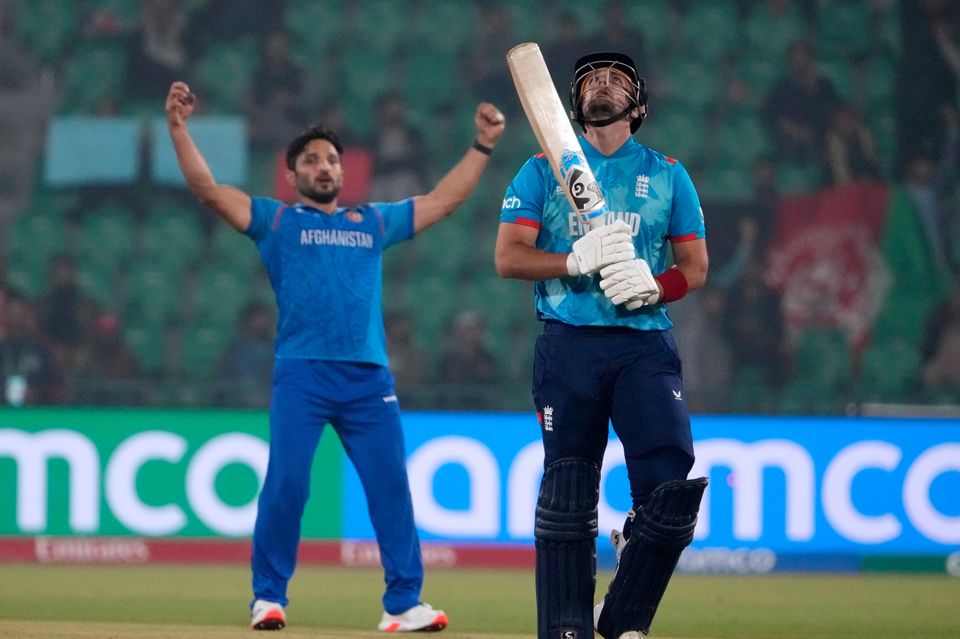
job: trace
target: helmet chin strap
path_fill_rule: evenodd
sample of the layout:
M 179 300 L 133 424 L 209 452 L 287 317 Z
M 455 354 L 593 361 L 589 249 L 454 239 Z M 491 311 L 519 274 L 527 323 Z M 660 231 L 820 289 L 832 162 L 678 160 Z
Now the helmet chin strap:
M 604 119 L 592 120 L 587 119 L 584 117 L 583 122 L 585 125 L 589 125 L 593 127 L 604 127 L 621 120 L 628 116 L 637 106 L 629 105 L 619 113 Z

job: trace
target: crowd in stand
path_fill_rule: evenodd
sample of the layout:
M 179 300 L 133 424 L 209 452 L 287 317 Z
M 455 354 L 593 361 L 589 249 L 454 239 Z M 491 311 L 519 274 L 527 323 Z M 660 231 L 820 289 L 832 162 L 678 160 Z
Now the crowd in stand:
M 707 287 L 670 308 L 685 366 L 685 380 L 694 410 L 783 410 L 783 405 L 732 404 L 731 388 L 738 383 L 756 396 L 781 392 L 798 378 L 797 351 L 803 336 L 785 317 L 783 290 L 770 278 L 769 257 L 776 250 L 778 210 L 785 197 L 869 185 L 904 191 L 931 262 L 948 285 L 932 293 L 913 371 L 902 380 L 903 400 L 956 401 L 960 394 L 960 207 L 956 185 L 960 122 L 957 99 L 960 76 L 960 9 L 951 0 L 870 1 L 871 39 L 880 42 L 880 16 L 898 14 L 898 52 L 877 45 L 869 51 L 894 60 L 890 109 L 896 126 L 880 132 L 864 82 L 841 87 L 823 68 L 816 37 L 819 13 L 827 3 L 813 0 L 736 2 L 741 22 L 752 12 L 766 12 L 773 20 L 793 11 L 805 25 L 790 45 L 769 86 L 762 92 L 745 79 L 736 59 L 723 61 L 722 97 L 700 112 L 711 128 L 695 158 L 680 157 L 695 179 L 738 149 L 715 151 L 713 137 L 735 113 L 758 114 L 770 145 L 752 161 L 749 187 L 742 197 L 713 202 L 707 189 L 702 193 L 712 260 Z M 235 109 L 247 119 L 252 151 L 270 157 L 319 112 L 327 124 L 346 133 L 345 166 L 349 165 L 344 203 L 387 200 L 422 191 L 437 160 L 422 153 L 451 114 L 453 102 L 440 102 L 426 118 L 400 86 L 386 86 L 377 95 L 358 135 L 353 105 L 334 90 L 351 70 L 343 59 L 311 61 L 298 55 L 280 3 L 144 0 L 136 17 L 115 15 L 107 4 L 78 15 L 82 40 L 121 40 L 129 58 L 121 90 L 98 97 L 92 112 L 107 116 L 123 112 L 131 103 L 159 105 L 171 81 L 196 76 L 195 89 L 204 97 L 203 77 L 194 62 L 215 53 L 217 43 L 253 43 L 258 64 L 236 102 L 200 104 L 214 112 Z M 100 307 L 79 288 L 71 255 L 51 261 L 47 292 L 31 299 L 7 284 L 0 291 L 0 350 L 8 404 L 117 403 L 168 402 L 128 381 L 147 377 L 123 339 L 123 312 Z M 444 320 L 444 333 L 429 344 L 417 335 L 409 308 L 388 317 L 389 350 L 402 399 L 414 408 L 527 408 L 528 370 L 503 360 L 504 349 L 494 348 L 488 310 L 467 309 Z M 627 20 L 627 3 L 605 2 L 600 29 L 585 33 L 574 11 L 549 11 L 553 37 L 543 46 L 560 91 L 578 52 L 601 49 L 625 50 L 648 72 L 652 116 L 637 135 L 641 143 L 656 132 L 659 117 L 682 103 L 686 89 L 667 74 L 671 44 L 649 42 L 650 34 Z M 511 121 L 510 136 L 526 125 L 502 61 L 504 52 L 522 39 L 511 3 L 474 3 L 481 17 L 474 37 L 456 53 L 466 92 L 500 104 Z M 241 393 L 213 392 L 204 402 L 263 407 L 269 399 L 273 313 L 255 301 L 243 313 L 215 373 L 243 388 Z M 480 223 L 495 226 L 501 188 L 511 177 L 496 169 Z M 870 337 L 862 344 L 846 342 L 853 365 L 848 387 L 832 389 L 852 397 Z M 851 58 L 851 68 L 862 70 L 877 62 L 865 53 Z M 672 19 L 692 10 L 693 1 L 670 4 Z M 892 289 L 886 294 L 909 305 L 910 291 Z M 788 173 L 806 175 L 802 188 L 789 184 Z M 290 198 L 280 180 L 262 185 Z M 358 2 L 343 3 L 341 18 L 356 11 Z M 22 54 L 16 70 L 31 62 Z M 843 410 L 842 401 L 824 410 Z

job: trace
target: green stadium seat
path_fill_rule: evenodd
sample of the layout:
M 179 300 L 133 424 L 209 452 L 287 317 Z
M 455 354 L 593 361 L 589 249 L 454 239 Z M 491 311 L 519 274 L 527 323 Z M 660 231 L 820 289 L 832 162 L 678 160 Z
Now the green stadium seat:
M 727 0 L 700 0 L 699 2 L 691 3 L 684 17 L 684 38 L 687 48 L 691 54 L 703 62 L 709 63 L 720 59 L 735 47 L 740 37 L 740 28 L 736 4 Z
M 423 344 L 441 344 L 444 332 L 451 318 L 462 307 L 462 299 L 457 292 L 458 281 L 441 270 L 414 277 L 411 283 L 410 297 L 411 303 L 407 310 L 411 315 L 417 337 Z
M 702 61 L 675 58 L 672 62 L 668 63 L 666 72 L 663 77 L 668 78 L 671 91 L 671 101 L 682 104 L 693 110 L 705 110 L 720 100 L 722 91 L 721 82 L 721 75 L 718 69 L 710 69 Z
M 739 57 L 737 64 L 739 73 L 744 82 L 749 86 L 753 93 L 761 98 L 767 95 L 784 73 L 785 69 L 783 65 L 778 59 L 755 55 L 744 55 Z
M 345 20 L 344 11 L 345 3 L 339 0 L 288 0 L 282 18 L 284 29 L 292 38 L 291 53 L 302 64 L 316 65 L 318 61 L 326 58 L 328 52 L 335 51 L 341 43 L 344 36 L 343 27 Z
M 742 164 L 734 164 L 722 163 L 710 167 L 702 176 L 697 184 L 701 200 L 713 202 L 742 202 L 750 198 L 754 189 L 752 171 L 750 167 Z
M 151 260 L 157 260 L 180 265 L 192 263 L 200 258 L 206 239 L 198 218 L 202 213 L 193 208 L 185 208 L 180 205 L 167 205 L 153 208 L 145 219 L 141 244 L 141 256 Z
M 558 0 L 555 5 L 559 12 L 569 14 L 575 17 L 581 34 L 585 37 L 602 37 L 601 31 L 603 22 L 606 0 Z
M 18 292 L 30 298 L 37 298 L 45 292 L 47 287 L 47 260 L 23 259 L 16 260 L 10 259 L 4 274 L 5 283 Z
M 838 52 L 849 54 L 863 54 L 869 49 L 871 37 L 871 4 L 860 0 L 831 0 L 833 1 L 820 3 L 817 20 L 817 44 L 823 53 Z
M 752 51 L 754 56 L 760 56 L 781 64 L 785 63 L 788 48 L 793 42 L 805 38 L 807 27 L 796 3 L 790 3 L 785 13 L 781 15 L 774 15 L 768 12 L 768 3 L 751 3 L 751 13 L 747 16 L 744 27 L 748 49 Z
M 127 276 L 127 300 L 126 307 L 129 314 L 134 319 L 161 325 L 174 317 L 181 307 L 182 284 L 179 272 L 162 263 L 148 262 L 141 262 L 132 266 Z
M 649 52 L 657 54 L 670 46 L 674 31 L 672 20 L 675 16 L 675 7 L 669 0 L 654 0 L 650 1 L 627 3 L 625 10 L 628 23 L 643 32 L 645 44 L 649 46 Z
M 249 92 L 254 74 L 259 65 L 259 51 L 256 41 L 248 37 L 229 42 L 220 42 L 213 44 L 199 61 L 195 71 L 195 91 L 204 96 L 208 112 L 229 114 L 242 112 Z
M 18 17 L 18 39 L 28 48 L 37 53 L 41 61 L 49 63 L 57 60 L 62 54 L 68 43 L 74 40 L 80 25 L 81 4 L 76 2 L 64 2 L 60 0 L 33 0 L 21 4 L 21 10 Z
M 724 158 L 738 166 L 751 166 L 762 155 L 769 152 L 771 148 L 767 130 L 759 118 L 753 113 L 732 114 L 722 119 L 715 138 L 716 152 L 719 157 Z
M 124 91 L 128 64 L 126 49 L 119 42 L 101 41 L 93 41 L 79 46 L 66 61 L 65 78 L 65 97 L 57 109 L 61 113 L 84 114 L 93 114 L 97 105 L 104 98 L 122 96 Z
M 231 328 L 244 306 L 248 303 L 251 293 L 248 278 L 231 268 L 225 268 L 218 266 L 212 266 L 203 269 L 199 274 L 197 281 L 197 295 L 195 307 L 198 316 L 218 323 L 218 325 Z
M 471 2 L 460 0 L 433 0 L 432 2 L 422 4 L 413 26 L 411 42 L 429 42 L 431 51 L 436 55 L 454 57 L 459 49 L 469 42 L 479 19 L 477 7 Z
M 46 210 L 33 206 L 20 214 L 14 221 L 11 238 L 7 241 L 11 261 L 32 260 L 47 261 L 56 255 L 66 250 L 68 241 L 67 217 L 57 210 Z
M 518 43 L 530 40 L 537 41 L 551 38 L 553 34 L 544 32 L 550 30 L 551 25 L 545 23 L 544 17 L 540 7 L 537 2 L 509 2 L 503 3 L 509 15 L 510 27 Z
M 780 399 L 778 390 L 767 378 L 767 373 L 759 367 L 748 366 L 736 369 L 733 381 L 725 397 L 719 397 L 720 405 L 726 405 L 730 411 L 738 413 L 758 413 L 775 414 L 779 408 Z
M 794 356 L 794 377 L 810 387 L 825 391 L 838 389 L 842 385 L 850 381 L 852 372 L 852 355 L 846 334 L 840 329 L 810 327 L 803 330 L 797 344 Z
M 912 389 L 912 384 L 918 380 L 921 366 L 920 349 L 908 340 L 900 338 L 893 338 L 881 341 L 875 339 L 863 356 L 859 384 L 861 400 L 893 402 L 900 401 L 906 398 Z
M 699 111 L 671 101 L 669 104 L 663 104 L 652 118 L 638 132 L 639 142 L 678 160 L 688 166 L 695 163 L 704 150 L 703 142 L 707 134 L 706 117 Z
M 777 167 L 777 184 L 778 190 L 784 193 L 803 193 L 813 191 L 819 187 L 821 180 L 820 168 L 816 164 L 800 162 L 784 162 L 779 163 Z
M 247 276 L 260 262 L 257 249 L 252 241 L 247 237 L 226 224 L 221 223 L 214 226 L 210 243 L 211 252 L 210 263 L 218 267 L 231 269 L 240 275 Z
M 97 302 L 101 308 L 112 310 L 121 310 L 120 303 L 118 281 L 115 265 L 95 260 L 86 260 L 77 263 L 77 282 L 83 292 Z
M 232 334 L 216 324 L 201 320 L 186 327 L 184 331 L 177 363 L 178 373 L 196 379 L 209 379 L 213 377 Z
M 417 49 L 406 58 L 403 92 L 405 99 L 412 108 L 431 115 L 438 105 L 464 93 L 463 76 L 457 57 L 450 55 L 442 55 L 433 49 Z M 447 140 L 447 145 L 452 141 Z
M 383 54 L 390 54 L 396 51 L 408 35 L 410 29 L 408 12 L 409 8 L 407 3 L 390 0 L 366 0 L 357 5 L 354 17 L 352 35 L 356 40 L 364 43 L 365 48 L 374 49 Z
M 84 215 L 79 226 L 77 236 L 77 257 L 79 262 L 95 262 L 112 266 L 128 261 L 132 256 L 136 247 L 136 227 L 133 212 L 118 203 L 107 203 Z
M 854 93 L 856 83 L 854 81 L 854 70 L 850 59 L 843 53 L 822 56 L 820 61 L 819 66 L 824 75 L 832 81 L 842 99 L 848 102 L 853 102 L 856 97 Z
M 892 56 L 880 55 L 874 55 L 869 59 L 865 81 L 866 102 L 874 109 L 883 109 L 888 110 L 893 101 L 894 86 L 897 70 L 896 60 Z
M 123 340 L 136 357 L 142 371 L 149 375 L 156 374 L 164 370 L 165 360 L 165 340 L 163 327 L 159 324 L 141 321 L 128 324 L 123 329 Z

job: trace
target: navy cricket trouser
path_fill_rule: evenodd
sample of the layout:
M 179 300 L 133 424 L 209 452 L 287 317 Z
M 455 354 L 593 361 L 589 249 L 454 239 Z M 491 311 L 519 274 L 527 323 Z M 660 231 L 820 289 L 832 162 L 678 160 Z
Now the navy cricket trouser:
M 682 393 L 682 370 L 675 343 L 669 331 L 642 331 L 616 327 L 577 327 L 547 320 L 543 332 L 537 339 L 534 364 L 533 397 L 540 418 L 545 455 L 544 466 L 562 458 L 580 458 L 601 465 L 608 438 L 608 423 L 612 421 L 613 428 L 623 445 L 634 509 L 642 505 L 655 487 L 668 480 L 686 479 L 694 460 L 689 414 Z
M 300 539 L 301 520 L 309 493 L 311 464 L 325 424 L 330 423 L 337 432 L 362 482 L 387 581 L 383 602 L 384 610 L 396 615 L 418 604 L 423 578 L 423 568 L 406 470 L 404 442 L 393 376 L 386 367 L 367 364 L 298 359 L 276 359 L 270 414 L 270 447 L 268 469 L 259 500 L 253 541 L 252 576 L 254 598 L 287 604 L 286 587 L 294 571 Z

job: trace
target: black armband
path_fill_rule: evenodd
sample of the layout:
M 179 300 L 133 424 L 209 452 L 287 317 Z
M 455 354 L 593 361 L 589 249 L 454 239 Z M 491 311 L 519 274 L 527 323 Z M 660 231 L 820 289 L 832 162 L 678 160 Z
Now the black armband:
M 488 156 L 490 156 L 492 152 L 492 147 L 489 147 L 482 144 L 477 140 L 475 140 L 472 146 L 472 148 Z

